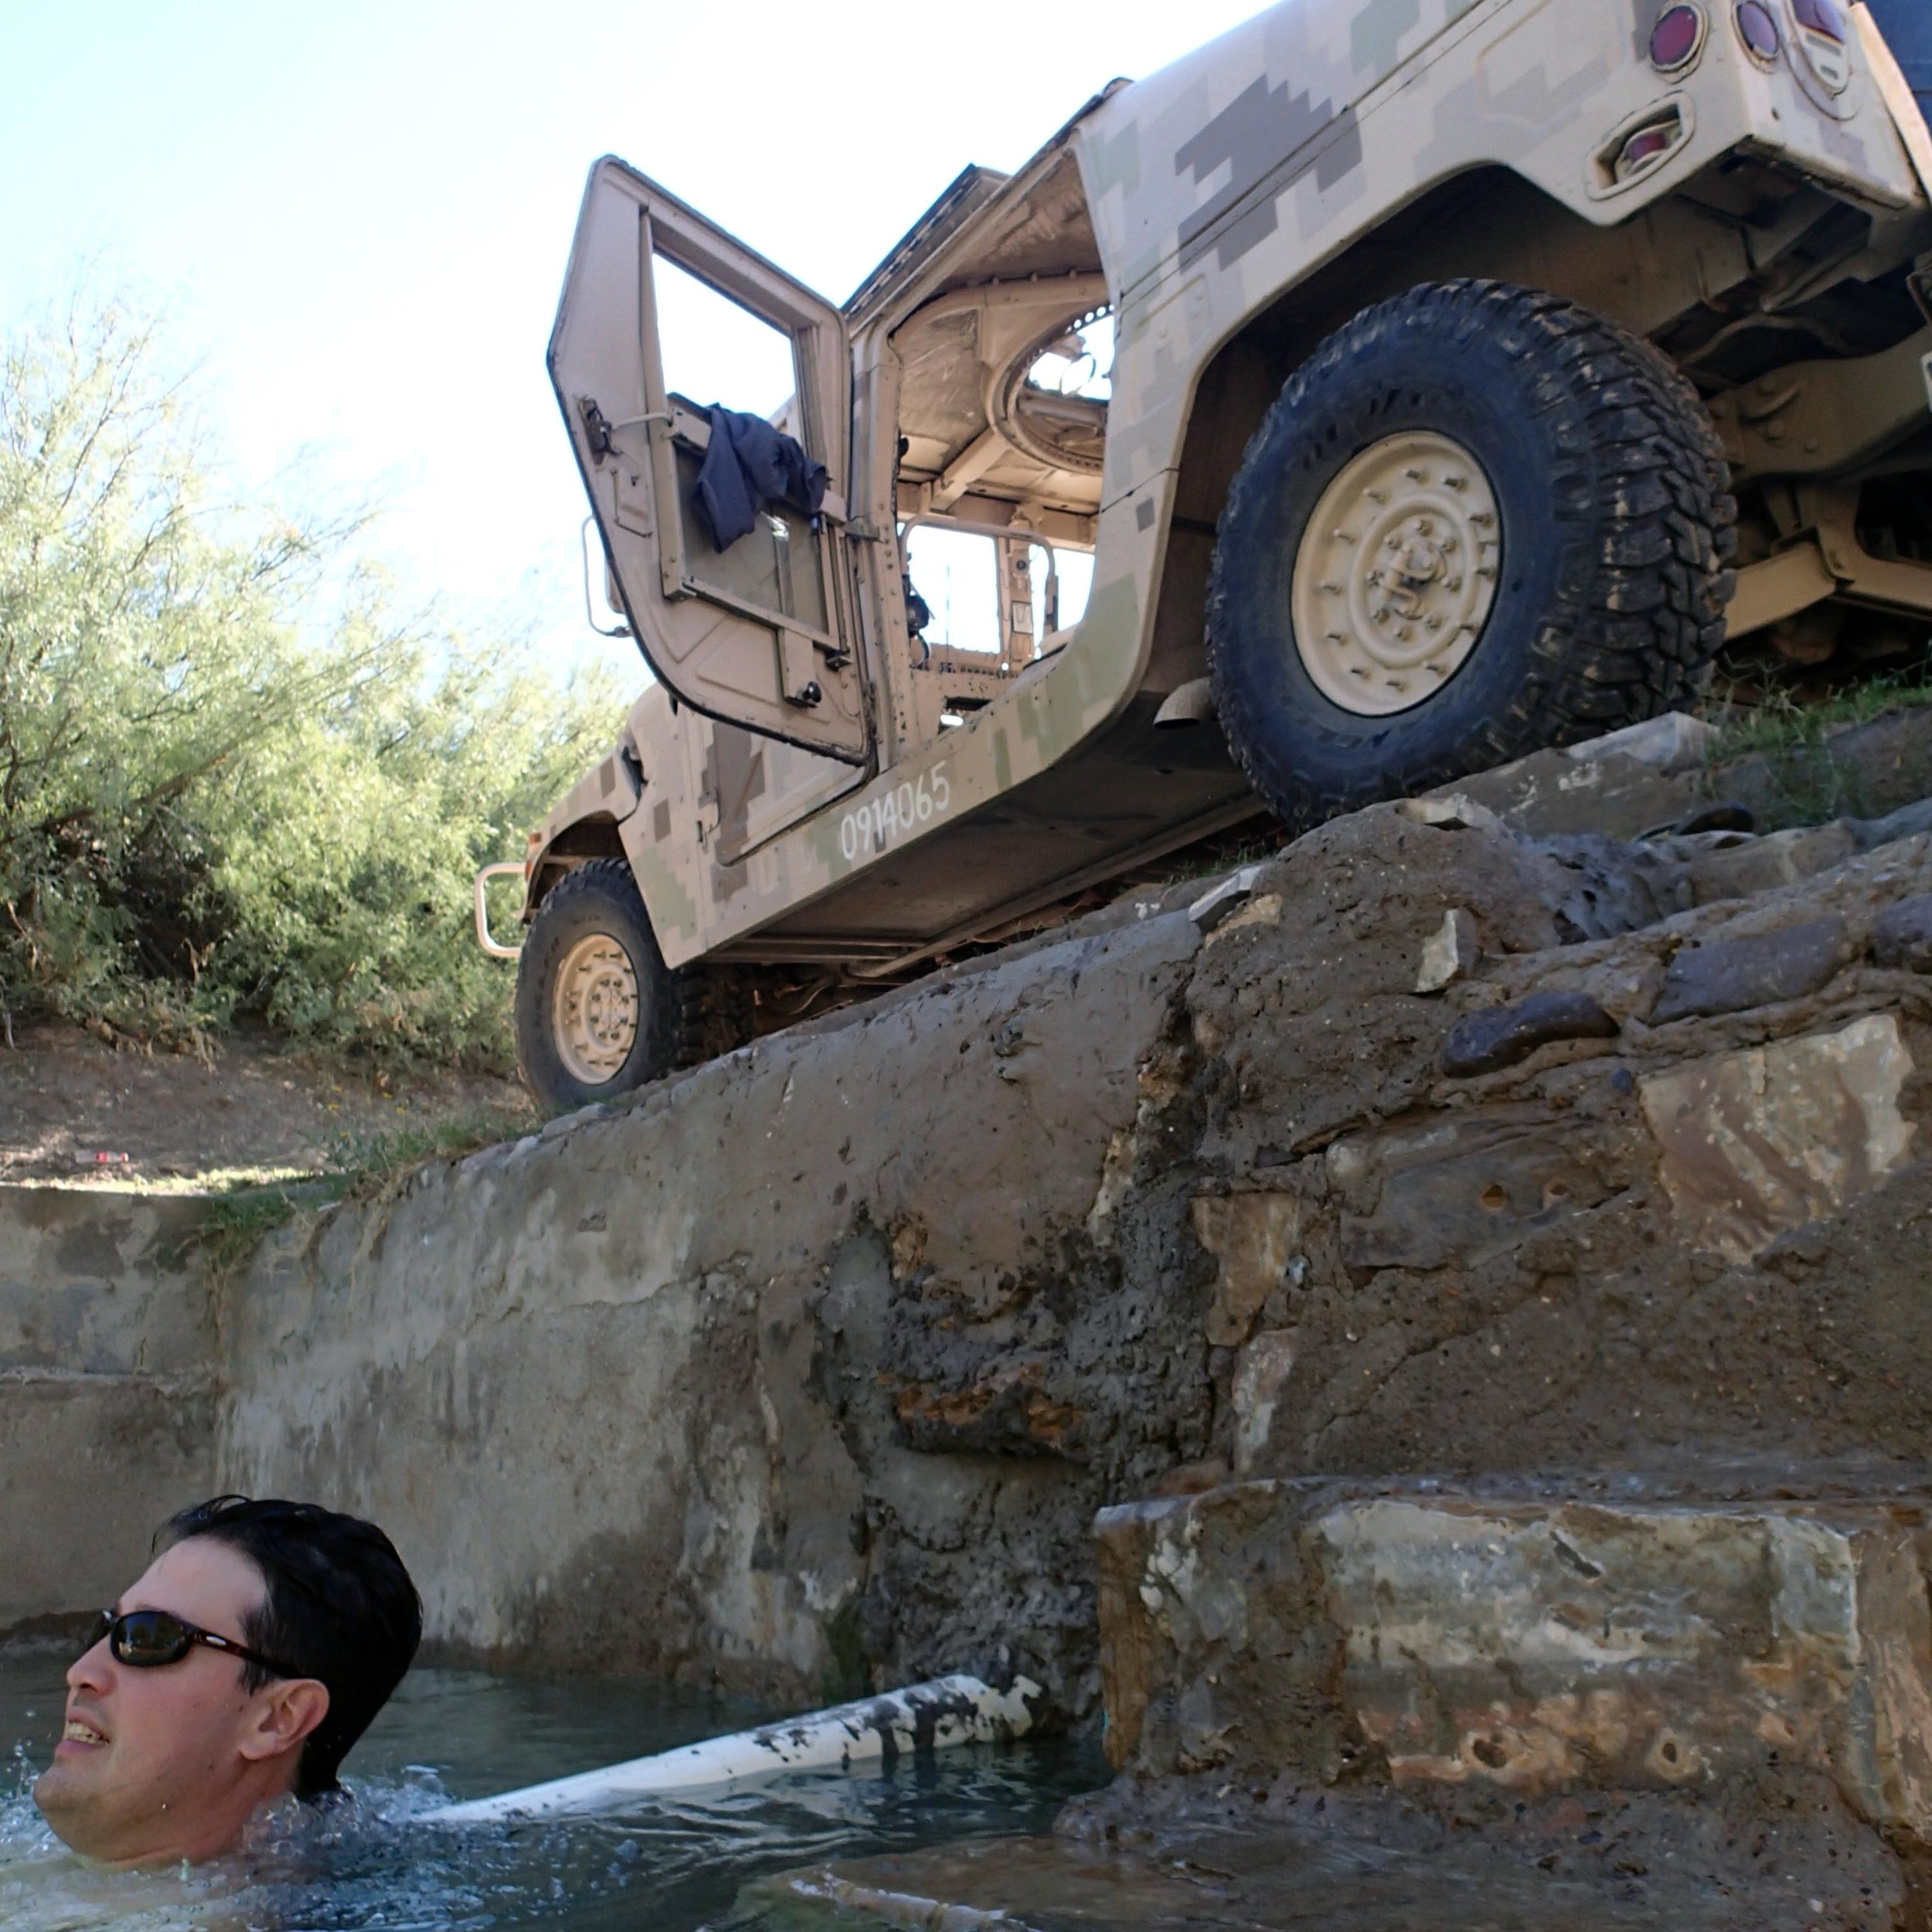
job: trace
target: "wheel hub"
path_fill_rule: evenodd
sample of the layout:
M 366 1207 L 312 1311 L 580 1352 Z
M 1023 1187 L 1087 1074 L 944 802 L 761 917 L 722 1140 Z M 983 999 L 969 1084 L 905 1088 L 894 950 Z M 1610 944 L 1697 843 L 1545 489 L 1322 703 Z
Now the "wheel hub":
M 1297 651 L 1311 679 L 1328 700 L 1358 716 L 1388 716 L 1427 701 L 1466 662 L 1479 642 L 1494 604 L 1500 560 L 1501 531 L 1497 502 L 1487 476 L 1468 450 L 1451 438 L 1429 432 L 1406 432 L 1378 442 L 1353 457 L 1332 481 L 1309 519 L 1298 552 L 1291 601 Z
M 565 957 L 556 977 L 553 1032 L 560 1059 L 573 1078 L 585 1086 L 600 1086 L 615 1077 L 628 1060 L 638 1036 L 640 1001 L 637 975 L 627 951 L 612 937 L 593 934 L 578 941 Z

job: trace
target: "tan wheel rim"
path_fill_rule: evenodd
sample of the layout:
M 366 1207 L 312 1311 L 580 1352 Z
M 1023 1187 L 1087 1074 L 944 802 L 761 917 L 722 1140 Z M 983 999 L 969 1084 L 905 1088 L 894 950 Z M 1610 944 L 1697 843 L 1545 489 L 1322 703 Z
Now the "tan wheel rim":
M 1449 437 L 1411 431 L 1383 440 L 1352 458 L 1325 490 L 1305 529 L 1298 553 L 1291 596 L 1295 641 L 1301 662 L 1320 692 L 1340 708 L 1359 716 L 1389 716 L 1427 701 L 1462 666 L 1478 645 L 1495 598 L 1502 535 L 1496 499 L 1487 475 L 1468 451 Z
M 599 1086 L 614 1077 L 629 1056 L 639 1032 L 640 1001 L 637 976 L 628 953 L 613 937 L 594 934 L 578 941 L 565 957 L 557 977 L 553 1005 L 553 1036 L 560 1059 L 570 1077 L 583 1086 Z

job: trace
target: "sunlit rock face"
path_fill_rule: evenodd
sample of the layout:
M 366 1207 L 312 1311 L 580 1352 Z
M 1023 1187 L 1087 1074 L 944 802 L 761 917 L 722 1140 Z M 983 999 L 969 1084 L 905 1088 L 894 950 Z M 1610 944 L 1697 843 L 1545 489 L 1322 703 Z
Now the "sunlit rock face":
M 1692 1792 L 1823 1778 L 1852 1813 L 1876 1827 L 1932 1838 L 1932 1628 L 1923 1566 L 1930 1512 L 1910 1496 L 1747 1502 L 1631 1500 L 1638 1485 L 1544 1479 L 1464 1487 L 1403 1481 L 1371 1495 L 1352 1485 L 1264 1481 L 1104 1512 L 1100 1528 L 1111 1756 L 1123 1769 L 1334 1783 L 1345 1776 L 1399 1787 L 1473 1786 L 1528 1800 L 1604 1787 Z
M 1832 1845 L 1932 1837 L 1932 1617 L 1926 1598 L 1932 1305 L 1923 1291 L 1932 1002 L 1932 812 L 1745 836 L 1734 825 L 1634 839 L 1535 828 L 1579 791 L 1551 771 L 1342 818 L 1225 880 L 1186 880 L 840 1014 L 286 1230 L 214 1288 L 156 1230 L 28 1204 L 0 1265 L 0 1406 L 12 1622 L 85 1607 L 36 1551 L 73 1549 L 47 1458 L 123 1475 L 124 1545 L 192 1488 L 315 1495 L 389 1527 L 424 1588 L 433 1652 L 541 1666 L 661 1672 L 811 1703 L 958 1669 L 1045 1685 L 1049 1717 L 1108 1723 L 1117 1764 L 1203 1789 L 1437 1794 L 1546 1822 L 1592 1791 L 1677 1804 L 1812 1805 Z M 1654 767 L 1638 764 L 1623 804 L 1595 778 L 1596 810 L 1629 833 L 1658 804 Z
M 1528 837 L 1470 799 L 1378 808 L 1322 828 L 1223 890 L 1192 880 L 743 1052 L 522 1143 L 423 1172 L 395 1199 L 342 1208 L 272 1245 L 226 1299 L 223 1482 L 326 1495 L 392 1524 L 424 1580 L 434 1639 L 467 1655 L 682 1671 L 804 1699 L 954 1668 L 1024 1669 L 1079 1716 L 1100 1702 L 1091 1521 L 1102 1507 L 1253 1478 L 1371 1482 L 1623 1470 L 1733 1501 L 1770 1493 L 1824 1458 L 1890 1471 L 1921 1456 L 1932 1412 L 1932 1320 L 1921 1286 L 1923 1216 L 1932 1212 L 1921 1114 L 1931 1043 L 1915 910 L 1932 886 L 1927 839 L 1841 825 L 1791 836 Z

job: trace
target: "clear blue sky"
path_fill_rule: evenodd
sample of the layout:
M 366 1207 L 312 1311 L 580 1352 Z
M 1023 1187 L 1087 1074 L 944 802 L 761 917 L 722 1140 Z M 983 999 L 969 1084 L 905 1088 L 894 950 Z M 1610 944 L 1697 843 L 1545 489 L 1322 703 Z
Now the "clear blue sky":
M 1097 6 L 772 4 L 510 6 L 502 0 L 335 0 L 321 6 L 0 0 L 0 66 L 9 83 L 0 133 L 0 327 L 66 291 L 82 266 L 162 305 L 175 346 L 202 359 L 214 429 L 247 480 L 269 478 L 298 457 L 335 488 L 378 488 L 391 505 L 379 541 L 412 592 L 438 594 L 459 614 L 520 605 L 566 651 L 582 639 L 576 549 L 583 506 L 542 360 L 586 168 L 601 152 L 618 152 L 827 295 L 842 299 L 962 165 L 1016 165 L 1107 78 L 1148 72 L 1257 9 L 1257 0 L 1120 0 Z

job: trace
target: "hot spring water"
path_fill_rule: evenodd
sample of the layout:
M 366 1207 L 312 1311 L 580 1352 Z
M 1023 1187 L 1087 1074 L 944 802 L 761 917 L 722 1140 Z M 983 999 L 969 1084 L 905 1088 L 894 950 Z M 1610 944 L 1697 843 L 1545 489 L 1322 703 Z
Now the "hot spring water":
M 732 1915 L 738 1889 L 749 1879 L 795 1866 L 980 1835 L 1043 1831 L 1066 1798 L 1106 1780 L 1097 1749 L 1049 1741 L 957 1750 L 851 1776 L 836 1772 L 794 1774 L 753 1788 L 695 1798 L 638 1800 L 609 1816 L 535 1824 L 440 1826 L 407 1821 L 451 1800 L 475 1798 L 743 1728 L 772 1713 L 689 1690 L 642 1683 L 530 1679 L 430 1669 L 413 1673 L 345 1767 L 358 1802 L 335 1813 L 271 1820 L 250 1852 L 189 1870 L 107 1874 L 80 1866 L 46 1831 L 26 1793 L 60 1733 L 66 1652 L 36 1645 L 0 1651 L 0 1740 L 13 1743 L 15 1762 L 0 1787 L 0 1924 L 9 1932 L 73 1932 L 109 1926 L 134 1932 L 451 1932 L 539 1924 L 570 1932 L 718 1932 L 764 1923 Z

